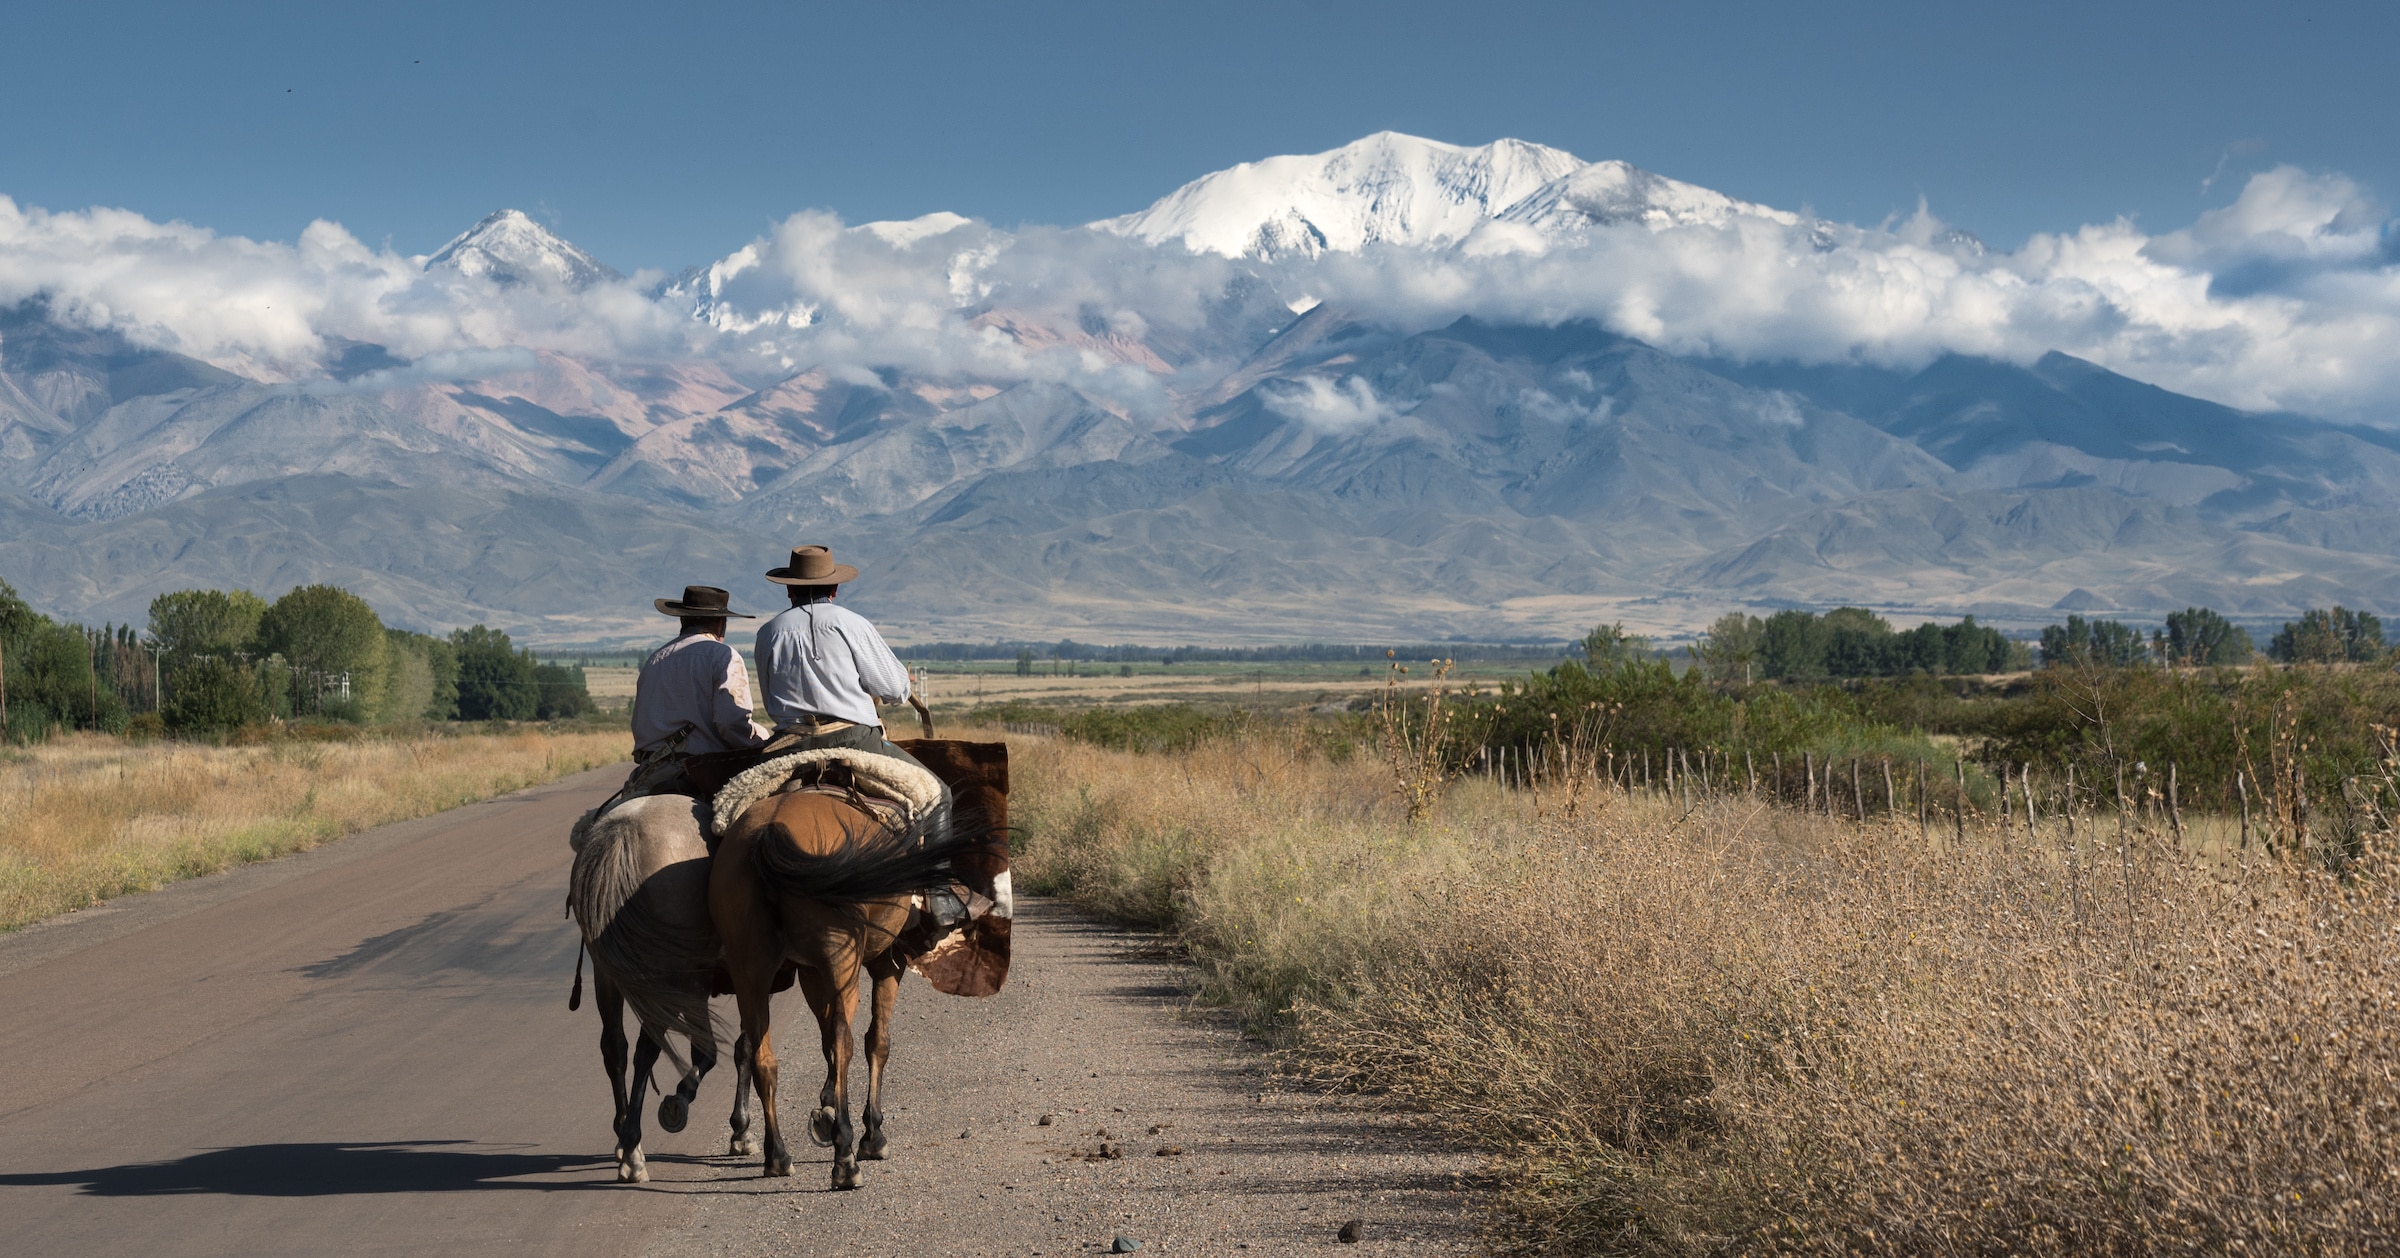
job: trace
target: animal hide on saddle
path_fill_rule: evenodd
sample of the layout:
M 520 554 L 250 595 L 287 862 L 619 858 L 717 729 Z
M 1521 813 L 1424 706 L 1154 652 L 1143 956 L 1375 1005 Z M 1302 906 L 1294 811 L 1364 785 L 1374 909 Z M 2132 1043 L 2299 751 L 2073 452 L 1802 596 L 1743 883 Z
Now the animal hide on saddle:
M 1013 900 L 1004 828 L 960 862 L 961 882 L 913 898 L 911 916 L 895 946 L 934 989 L 951 995 L 986 996 L 996 993 L 1006 979 Z M 912 824 L 942 806 L 944 778 L 904 760 L 852 748 L 824 748 L 775 757 L 737 775 L 718 792 L 712 807 L 715 832 L 722 834 L 752 805 L 772 795 L 793 789 L 816 789 L 829 768 L 847 769 L 847 786 L 864 796 L 898 805 L 900 825 Z M 1004 750 L 998 791 L 1005 796 Z M 951 781 L 952 788 L 973 788 L 974 783 Z M 910 746 L 913 755 L 930 749 Z

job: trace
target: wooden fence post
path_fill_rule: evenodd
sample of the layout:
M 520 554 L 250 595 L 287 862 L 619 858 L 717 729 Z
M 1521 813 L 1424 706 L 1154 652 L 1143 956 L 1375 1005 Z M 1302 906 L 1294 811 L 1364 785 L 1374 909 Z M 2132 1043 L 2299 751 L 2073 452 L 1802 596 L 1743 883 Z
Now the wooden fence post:
M 1923 759 L 1919 758 L 1916 763 L 1915 795 L 1920 832 L 1920 843 L 1929 842 L 1929 824 L 1928 805 L 1926 795 L 1926 765 Z
M 1748 782 L 1748 793 L 1755 798 L 1758 791 L 1758 783 L 1753 753 L 1746 745 L 1744 751 L 1745 770 Z
M 2026 819 L 2029 842 L 2038 846 L 2037 811 L 2030 761 L 2022 765 L 2022 779 L 2026 809 Z
M 2245 772 L 2237 770 L 2236 784 L 2240 802 L 2241 816 L 2240 845 L 2243 851 L 2250 845 L 2251 815 L 2249 793 Z
M 1804 773 L 1806 780 L 1806 788 L 1804 800 L 1804 812 L 1813 813 L 1816 808 L 1817 782 L 1812 752 L 1804 752 Z
M 1886 810 L 1887 818 L 1897 813 L 1896 796 L 1890 762 L 1888 756 L 1881 759 L 1881 768 L 1886 790 Z
M 1964 769 L 1964 760 L 1962 755 L 1953 762 L 1956 775 L 1956 807 L 1954 811 L 1954 838 L 1957 843 L 1963 844 L 1965 836 L 1965 818 L 1969 800 Z
M 1852 761 L 1850 774 L 1853 791 L 1854 809 L 1857 821 L 1863 824 L 1866 820 L 1866 813 L 1859 775 L 1859 759 L 1854 756 Z
M 2168 786 L 2168 802 L 2170 818 L 2175 836 L 2180 845 L 2186 835 L 2180 811 L 2179 796 L 2179 773 L 2177 764 L 2171 761 Z
M 2069 847 L 2076 843 L 2075 793 L 2074 763 L 2070 760 L 2066 767 L 2065 823 Z

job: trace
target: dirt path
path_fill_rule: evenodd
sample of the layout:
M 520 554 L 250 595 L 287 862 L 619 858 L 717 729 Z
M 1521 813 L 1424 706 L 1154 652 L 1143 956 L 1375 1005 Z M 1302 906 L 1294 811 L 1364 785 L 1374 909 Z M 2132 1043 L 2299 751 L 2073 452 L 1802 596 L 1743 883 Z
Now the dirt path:
M 1144 1252 L 1419 1252 L 1471 1243 L 1455 1186 L 1473 1163 L 1372 1114 L 1279 1087 L 1239 1038 L 1187 1016 L 1170 966 L 1138 952 L 1144 942 L 1038 903 L 1026 905 L 1010 987 L 989 1002 L 939 997 L 917 982 L 905 987 L 888 1094 L 893 1151 L 856 1193 L 827 1193 L 825 1155 L 802 1142 L 795 1179 L 761 1181 L 752 1160 L 720 1157 L 731 1072 L 710 1078 L 686 1133 L 650 1138 L 652 1185 L 614 1186 L 594 1017 L 563 1007 L 574 937 L 560 917 L 567 822 L 619 776 L 608 769 L 441 816 L 372 831 L 303 856 L 176 886 L 0 940 L 0 1072 L 0 1209 L 12 1252 L 199 1254 L 409 1252 L 1058 1254 L 1104 1252 L 1117 1234 L 1145 1241 Z M 789 1003 L 777 1023 L 787 1098 L 812 1096 L 818 1079 L 813 1021 Z M 1350 1217 L 1366 1221 L 1362 1244 L 1339 1246 L 1335 1230 Z M 1105 1128 L 1124 1156 L 1089 1162 Z

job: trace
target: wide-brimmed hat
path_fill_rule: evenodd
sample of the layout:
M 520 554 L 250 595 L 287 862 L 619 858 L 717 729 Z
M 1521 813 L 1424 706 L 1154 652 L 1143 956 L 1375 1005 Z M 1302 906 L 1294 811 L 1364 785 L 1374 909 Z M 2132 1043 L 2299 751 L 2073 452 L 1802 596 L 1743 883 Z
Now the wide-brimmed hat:
M 682 600 L 656 599 L 654 604 L 658 611 L 668 615 L 686 618 L 736 617 L 748 619 L 756 617 L 749 614 L 732 611 L 729 607 L 729 591 L 718 587 L 692 585 L 686 587 Z
M 796 547 L 791 551 L 789 564 L 766 572 L 766 578 L 775 583 L 787 585 L 836 585 L 856 579 L 860 572 L 854 567 L 834 562 L 828 547 L 811 545 Z

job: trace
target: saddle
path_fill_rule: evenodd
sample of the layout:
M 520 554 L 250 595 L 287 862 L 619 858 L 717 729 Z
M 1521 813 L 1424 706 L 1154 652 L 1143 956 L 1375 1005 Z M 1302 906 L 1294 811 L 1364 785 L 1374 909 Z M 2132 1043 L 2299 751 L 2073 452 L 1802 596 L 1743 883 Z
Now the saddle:
M 943 801 L 944 785 L 932 772 L 903 760 L 854 748 L 832 747 L 775 755 L 737 774 L 715 793 L 711 809 L 715 832 L 723 833 L 750 807 L 768 796 L 796 789 L 817 790 L 870 802 L 877 815 L 889 818 L 896 806 L 902 825 L 929 818 Z

